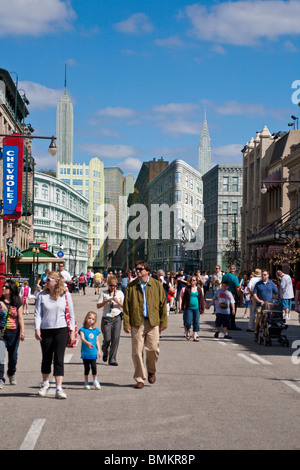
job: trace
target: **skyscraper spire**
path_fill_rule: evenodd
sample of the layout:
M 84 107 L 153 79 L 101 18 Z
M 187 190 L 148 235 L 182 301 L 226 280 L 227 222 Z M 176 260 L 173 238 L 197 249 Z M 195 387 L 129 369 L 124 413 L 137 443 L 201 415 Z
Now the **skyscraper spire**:
M 61 97 L 57 106 L 57 149 L 58 147 L 57 156 L 57 163 L 63 163 L 68 164 L 73 163 L 73 106 L 71 101 L 67 93 L 67 82 L 66 63 L 65 66 L 65 84 L 64 95 Z
M 204 121 L 203 125 L 200 140 L 198 154 L 198 168 L 199 172 L 203 175 L 208 171 L 211 169 L 211 143 L 206 117 L 206 109 L 205 112 Z

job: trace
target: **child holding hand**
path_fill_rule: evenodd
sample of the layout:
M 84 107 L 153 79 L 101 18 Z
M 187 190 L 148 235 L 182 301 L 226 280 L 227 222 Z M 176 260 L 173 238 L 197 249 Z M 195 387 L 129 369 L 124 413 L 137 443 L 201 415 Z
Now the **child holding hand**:
M 80 328 L 79 332 L 82 343 L 81 348 L 81 357 L 83 361 L 84 367 L 84 375 L 85 379 L 84 388 L 89 390 L 91 388 L 89 384 L 89 375 L 90 369 L 92 370 L 93 380 L 93 384 L 96 389 L 100 389 L 101 386 L 97 378 L 97 369 L 96 360 L 101 357 L 101 351 L 100 347 L 99 336 L 101 332 L 96 326 L 97 318 L 97 314 L 91 311 L 87 313 L 87 314 L 84 320 L 82 329 Z

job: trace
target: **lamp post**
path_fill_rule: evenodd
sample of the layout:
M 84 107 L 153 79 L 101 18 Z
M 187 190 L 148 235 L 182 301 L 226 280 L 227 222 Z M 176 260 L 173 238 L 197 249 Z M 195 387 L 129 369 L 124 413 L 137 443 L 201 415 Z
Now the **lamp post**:
M 52 136 L 51 137 L 47 136 L 33 136 L 33 135 L 13 133 L 14 134 L 0 134 L 0 137 L 14 137 L 26 139 L 44 139 L 51 140 L 48 150 L 51 156 L 55 156 L 56 152 L 57 152 L 57 148 L 55 143 L 56 137 Z
M 63 225 L 65 223 L 85 223 L 87 224 L 87 228 L 90 228 L 90 221 L 83 221 L 77 220 L 79 221 L 73 220 L 67 220 L 62 218 L 60 222 L 61 224 L 60 242 L 60 247 L 62 251 L 63 249 L 62 239 Z M 76 268 L 77 254 L 77 248 L 78 238 L 76 238 L 76 251 L 75 264 L 74 269 Z
M 266 184 L 291 184 L 299 184 L 300 182 L 300 180 L 281 180 L 279 181 L 272 181 L 269 183 Z M 261 192 L 262 194 L 266 194 L 268 190 L 268 189 L 263 181 L 261 183 Z
M 291 115 L 291 118 L 294 120 L 294 124 L 295 124 L 295 120 L 296 122 L 297 120 L 297 130 L 298 128 L 298 117 L 297 117 L 293 115 Z M 294 130 L 295 129 L 295 125 L 294 125 Z

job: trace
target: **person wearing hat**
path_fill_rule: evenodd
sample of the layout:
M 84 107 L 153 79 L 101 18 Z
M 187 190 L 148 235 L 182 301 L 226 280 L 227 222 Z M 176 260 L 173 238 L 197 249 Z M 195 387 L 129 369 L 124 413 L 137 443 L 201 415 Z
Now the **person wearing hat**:
M 250 315 L 248 325 L 247 332 L 254 332 L 255 328 L 256 314 L 256 302 L 253 298 L 252 294 L 255 286 L 257 282 L 261 280 L 261 269 L 257 268 L 252 274 L 249 282 L 247 288 L 248 286 L 248 291 L 250 294 Z

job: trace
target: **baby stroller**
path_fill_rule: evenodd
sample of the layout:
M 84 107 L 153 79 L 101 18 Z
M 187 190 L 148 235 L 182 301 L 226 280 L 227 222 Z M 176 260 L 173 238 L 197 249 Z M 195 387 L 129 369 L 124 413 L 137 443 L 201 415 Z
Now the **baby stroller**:
M 258 334 L 258 344 L 262 344 L 272 346 L 272 339 L 277 339 L 282 347 L 289 346 L 289 341 L 286 336 L 285 331 L 288 327 L 283 316 L 281 301 L 273 301 L 269 302 L 265 302 L 262 305 L 261 310 L 257 312 L 258 316 L 259 329 Z

